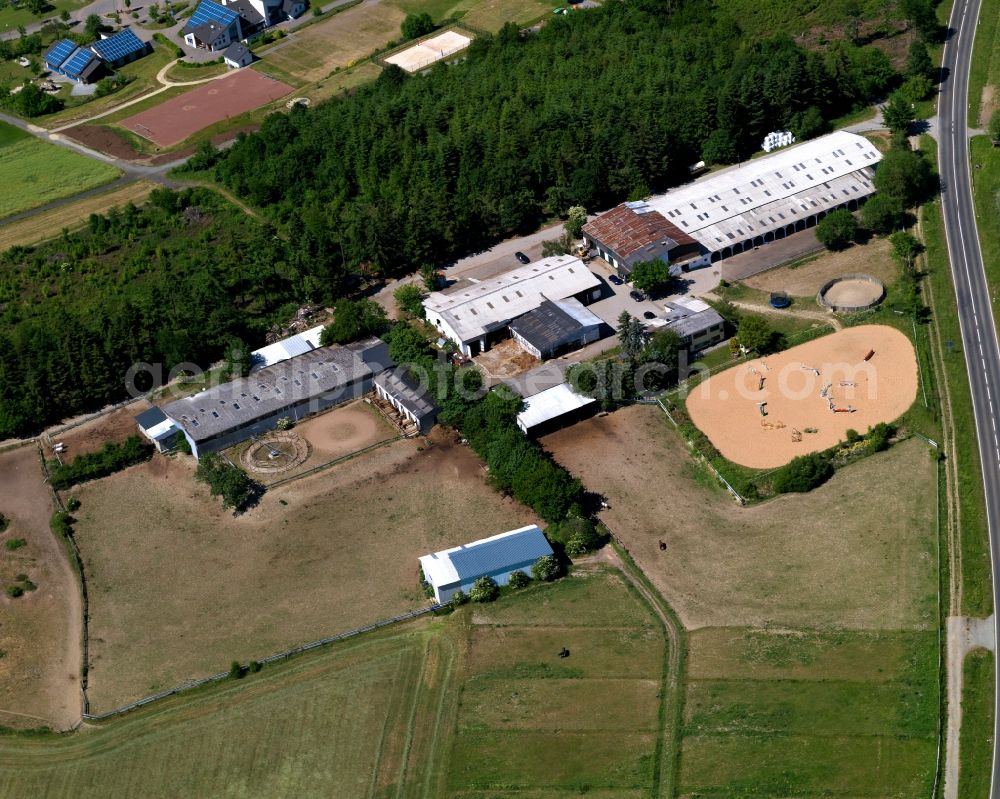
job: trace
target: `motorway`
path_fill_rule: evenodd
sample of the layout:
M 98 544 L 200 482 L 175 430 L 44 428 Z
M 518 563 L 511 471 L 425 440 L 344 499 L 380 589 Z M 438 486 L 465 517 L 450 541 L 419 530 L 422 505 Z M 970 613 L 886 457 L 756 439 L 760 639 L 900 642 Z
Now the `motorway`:
M 945 46 L 942 65 L 945 75 L 938 104 L 939 124 L 939 165 L 942 182 L 942 203 L 951 269 L 956 292 L 963 344 L 971 388 L 979 450 L 982 466 L 993 574 L 998 575 L 1000 567 L 1000 442 L 996 422 L 1000 414 L 1000 349 L 978 235 L 973 201 L 967 120 L 969 72 L 981 0 L 956 0 L 949 21 L 951 35 Z M 997 742 L 1000 738 L 1000 685 L 997 681 L 993 759 L 990 798 L 999 799 Z M 994 608 L 1000 607 L 1000 582 L 993 579 Z

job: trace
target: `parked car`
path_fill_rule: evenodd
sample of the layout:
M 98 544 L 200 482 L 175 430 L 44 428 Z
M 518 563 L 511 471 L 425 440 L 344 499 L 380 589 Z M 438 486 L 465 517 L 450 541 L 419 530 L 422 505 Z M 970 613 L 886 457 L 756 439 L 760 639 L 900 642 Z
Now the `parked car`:
M 645 319 L 650 320 L 655 319 L 657 315 L 653 312 L 648 310 L 644 311 L 643 315 Z
M 530 259 L 527 255 L 520 251 L 515 252 L 515 257 L 523 264 L 530 264 Z
M 620 286 L 624 284 L 624 281 L 618 275 L 612 274 L 609 278 L 609 282 L 616 286 Z
M 632 289 L 629 294 L 630 298 L 637 302 L 643 302 L 646 298 L 645 294 L 637 289 Z

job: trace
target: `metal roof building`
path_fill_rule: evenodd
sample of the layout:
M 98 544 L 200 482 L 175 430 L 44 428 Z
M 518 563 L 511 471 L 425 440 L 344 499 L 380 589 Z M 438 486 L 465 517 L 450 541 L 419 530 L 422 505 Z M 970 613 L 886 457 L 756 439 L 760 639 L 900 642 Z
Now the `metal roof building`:
M 665 303 L 666 317 L 653 320 L 645 326 L 651 331 L 666 328 L 675 332 L 690 352 L 700 351 L 723 341 L 725 337 L 725 323 L 720 314 L 704 301 L 696 298 L 679 298 Z
M 681 248 L 667 248 L 666 258 L 696 266 L 733 255 L 816 224 L 825 214 L 842 206 L 854 210 L 875 191 L 871 180 L 882 155 L 868 139 L 842 130 L 780 150 L 764 157 L 722 170 L 641 203 L 624 204 L 584 226 L 585 239 L 622 272 L 643 248 L 662 249 L 663 233 L 672 226 L 698 244 L 700 254 L 692 258 Z M 634 232 L 623 247 L 617 231 L 626 229 Z M 613 221 L 601 222 L 609 214 Z
M 320 348 L 262 369 L 256 373 L 175 401 L 163 407 L 164 413 L 181 427 L 195 457 L 220 450 L 258 434 L 273 429 L 278 419 L 286 416 L 295 419 L 361 396 L 371 390 L 373 376 L 392 365 L 386 344 L 376 337 L 341 347 Z
M 102 62 L 87 48 L 78 47 L 74 41 L 64 39 L 53 44 L 45 55 L 45 62 L 48 69 L 80 83 L 89 83 L 98 77 L 103 70 Z
M 172 420 L 168 418 L 161 408 L 155 406 L 137 415 L 134 419 L 140 431 L 145 436 L 155 445 L 158 451 L 164 451 L 172 448 L 178 435 L 181 431 L 180 427 Z
M 510 325 L 511 336 L 527 351 L 541 359 L 574 349 L 596 340 L 600 337 L 601 319 L 586 309 L 575 297 L 561 301 L 545 300 L 535 309 L 513 321 Z
M 490 576 L 500 585 L 505 585 L 514 571 L 523 571 L 528 574 L 532 565 L 541 557 L 554 554 L 552 549 L 540 528 L 536 524 L 521 528 L 467 544 L 420 557 L 419 561 L 425 578 L 434 590 L 437 603 L 447 603 L 458 590 L 468 593 L 477 579 L 483 576 Z
M 444 335 L 459 345 L 466 355 L 475 355 L 489 348 L 490 344 L 506 336 L 508 326 L 511 321 L 535 309 L 546 300 L 562 300 L 574 297 L 587 301 L 599 297 L 601 282 L 579 258 L 561 255 L 547 258 L 511 270 L 489 279 L 445 292 L 432 292 L 424 301 L 427 318 Z
M 309 352 L 320 347 L 320 340 L 324 326 L 320 325 L 281 340 L 251 352 L 252 371 L 254 371 Z
M 379 397 L 392 405 L 400 415 L 412 422 L 420 432 L 425 432 L 432 427 L 436 419 L 438 407 L 425 387 L 412 377 L 404 367 L 397 367 L 396 369 L 384 371 L 374 378 L 374 388 Z
M 133 61 L 147 54 L 150 49 L 150 45 L 142 40 L 130 29 L 126 28 L 119 31 L 106 38 L 96 41 L 90 45 L 90 49 L 105 62 L 112 67 L 116 68 Z
M 576 421 L 579 417 L 596 409 L 596 399 L 576 393 L 566 382 L 560 384 L 525 398 L 523 410 L 517 414 L 516 423 L 525 434 L 538 433 L 540 428 L 550 428 L 554 423 L 565 424 L 568 420 Z

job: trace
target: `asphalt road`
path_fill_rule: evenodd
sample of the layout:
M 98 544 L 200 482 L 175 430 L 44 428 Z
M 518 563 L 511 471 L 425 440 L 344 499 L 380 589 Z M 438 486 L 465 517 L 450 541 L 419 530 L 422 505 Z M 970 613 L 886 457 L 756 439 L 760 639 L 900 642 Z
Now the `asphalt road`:
M 945 47 L 942 66 L 945 71 L 939 102 L 939 152 L 944 220 L 953 279 L 956 291 L 963 344 L 971 387 L 978 443 L 982 466 L 993 574 L 1000 574 L 1000 442 L 996 422 L 1000 414 L 1000 350 L 978 235 L 972 194 L 967 117 L 969 71 L 981 0 L 956 0 L 948 23 L 952 33 Z M 990 798 L 1000 799 L 997 742 L 1000 738 L 1000 685 L 998 681 L 996 696 L 997 706 Z M 993 579 L 994 607 L 1000 607 L 1000 581 Z

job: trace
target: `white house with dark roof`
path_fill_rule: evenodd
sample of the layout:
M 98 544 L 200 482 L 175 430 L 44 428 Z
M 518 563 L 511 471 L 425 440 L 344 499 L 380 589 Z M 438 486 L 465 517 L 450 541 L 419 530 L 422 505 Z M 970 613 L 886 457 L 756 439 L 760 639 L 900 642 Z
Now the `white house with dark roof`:
M 427 321 L 436 327 L 441 334 L 455 343 L 466 356 L 474 356 L 489 349 L 492 344 L 508 337 L 510 322 L 534 310 L 547 300 L 557 301 L 575 298 L 585 304 L 600 298 L 601 282 L 579 258 L 561 255 L 542 259 L 516 268 L 491 278 L 462 285 L 447 291 L 433 292 L 424 299 Z
M 429 391 L 410 375 L 406 368 L 401 366 L 394 369 L 384 371 L 374 378 L 374 390 L 381 399 L 388 403 L 404 418 L 414 425 L 417 431 L 425 433 L 435 424 L 438 408 Z
M 155 406 L 133 417 L 140 432 L 153 443 L 157 450 L 161 452 L 171 450 L 175 446 L 178 436 L 182 433 L 181 429 L 172 419 L 168 418 L 161 408 Z
M 448 602 L 458 590 L 468 593 L 479 577 L 489 576 L 499 585 L 506 585 L 514 571 L 522 571 L 529 575 L 532 565 L 543 556 L 552 555 L 553 551 L 541 529 L 536 525 L 531 525 L 467 544 L 420 557 L 419 561 L 425 579 L 433 589 L 436 601 L 442 604 Z

